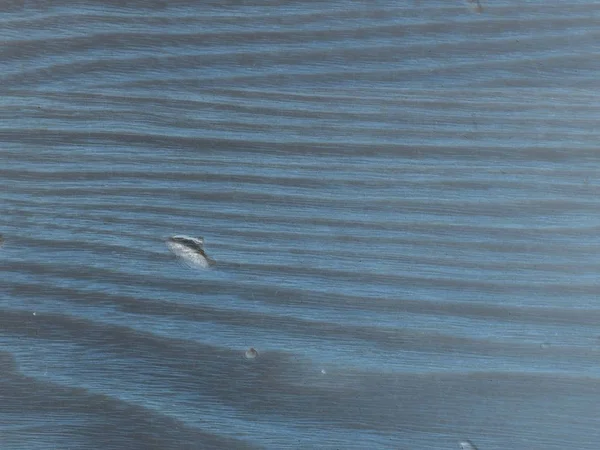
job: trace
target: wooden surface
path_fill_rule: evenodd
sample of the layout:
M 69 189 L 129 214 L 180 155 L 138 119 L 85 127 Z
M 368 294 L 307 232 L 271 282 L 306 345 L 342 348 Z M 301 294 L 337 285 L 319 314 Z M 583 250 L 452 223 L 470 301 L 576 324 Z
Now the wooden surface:
M 599 179 L 599 5 L 589 2 L 539 1 L 480 2 L 438 1 L 161 2 L 157 1 L 2 2 L 0 20 L 0 230 L 5 239 L 0 251 L 0 443 L 1 449 L 367 449 L 456 449 L 467 440 L 479 449 L 597 449 L 600 441 Z M 175 234 L 205 237 L 206 253 L 218 262 L 210 270 L 193 270 L 169 253 L 164 239 Z M 251 346 L 259 352 L 253 360 L 243 356 Z

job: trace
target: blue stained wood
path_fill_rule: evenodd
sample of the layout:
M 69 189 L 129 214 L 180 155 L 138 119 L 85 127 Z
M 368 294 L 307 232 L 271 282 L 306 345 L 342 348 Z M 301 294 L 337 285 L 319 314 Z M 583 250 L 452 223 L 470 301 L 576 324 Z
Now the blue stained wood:
M 597 34 L 600 6 L 588 1 L 301 1 L 297 2 L 83 1 L 69 2 L 3 2 L 0 8 L 0 441 L 1 449 L 348 449 L 598 449 L 600 406 L 600 305 L 598 301 L 600 261 L 599 51 Z M 206 271 L 179 264 L 164 244 L 173 235 L 205 236 L 207 254 L 217 262 Z

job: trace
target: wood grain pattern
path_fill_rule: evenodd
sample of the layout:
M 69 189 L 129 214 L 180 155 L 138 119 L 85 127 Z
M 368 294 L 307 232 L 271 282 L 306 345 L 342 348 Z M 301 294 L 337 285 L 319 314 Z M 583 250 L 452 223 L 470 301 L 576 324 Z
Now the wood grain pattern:
M 203 448 L 454 449 L 468 441 L 479 449 L 596 449 L 600 441 L 599 404 L 600 307 L 598 300 L 600 256 L 598 45 L 600 6 L 588 1 L 481 2 L 457 1 L 141 2 L 136 0 L 92 2 L 5 1 L 0 6 L 0 231 L 5 240 L 0 250 L 0 445 L 3 449 L 199 449 Z M 218 265 L 202 272 L 179 264 L 163 243 L 174 234 L 206 237 L 205 250 Z M 254 359 L 243 356 L 251 346 L 259 352 Z

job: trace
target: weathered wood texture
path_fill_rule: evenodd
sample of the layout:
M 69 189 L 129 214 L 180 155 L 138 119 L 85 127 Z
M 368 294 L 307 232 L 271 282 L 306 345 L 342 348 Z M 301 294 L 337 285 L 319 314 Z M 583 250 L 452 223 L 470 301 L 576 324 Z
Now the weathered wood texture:
M 280 449 L 456 449 L 468 439 L 479 449 L 596 450 L 600 444 L 600 309 L 598 274 L 600 269 L 599 42 L 600 5 L 594 2 L 520 1 L 474 2 L 448 1 L 147 1 L 3 2 L 0 6 L 0 230 L 6 241 L 0 249 L 0 444 L 1 449 Z M 204 236 L 206 253 L 218 263 L 208 270 L 194 270 L 176 261 L 163 242 L 173 234 Z M 254 360 L 243 357 L 251 346 L 259 352 Z

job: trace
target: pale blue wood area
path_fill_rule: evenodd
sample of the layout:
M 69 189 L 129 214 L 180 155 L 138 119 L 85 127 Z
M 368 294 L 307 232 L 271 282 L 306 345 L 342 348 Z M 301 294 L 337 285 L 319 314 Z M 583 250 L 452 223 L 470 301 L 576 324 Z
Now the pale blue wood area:
M 482 1 L 480 5 L 465 1 L 151 1 L 10 1 L 0 4 L 0 234 L 5 238 L 0 250 L 0 446 L 1 450 L 94 449 L 460 449 L 470 444 L 478 449 L 596 450 L 600 445 L 600 200 L 600 48 L 599 44 L 600 4 L 587 1 Z M 203 236 L 205 253 L 216 262 L 207 269 L 185 265 L 171 254 L 164 241 L 172 235 Z

